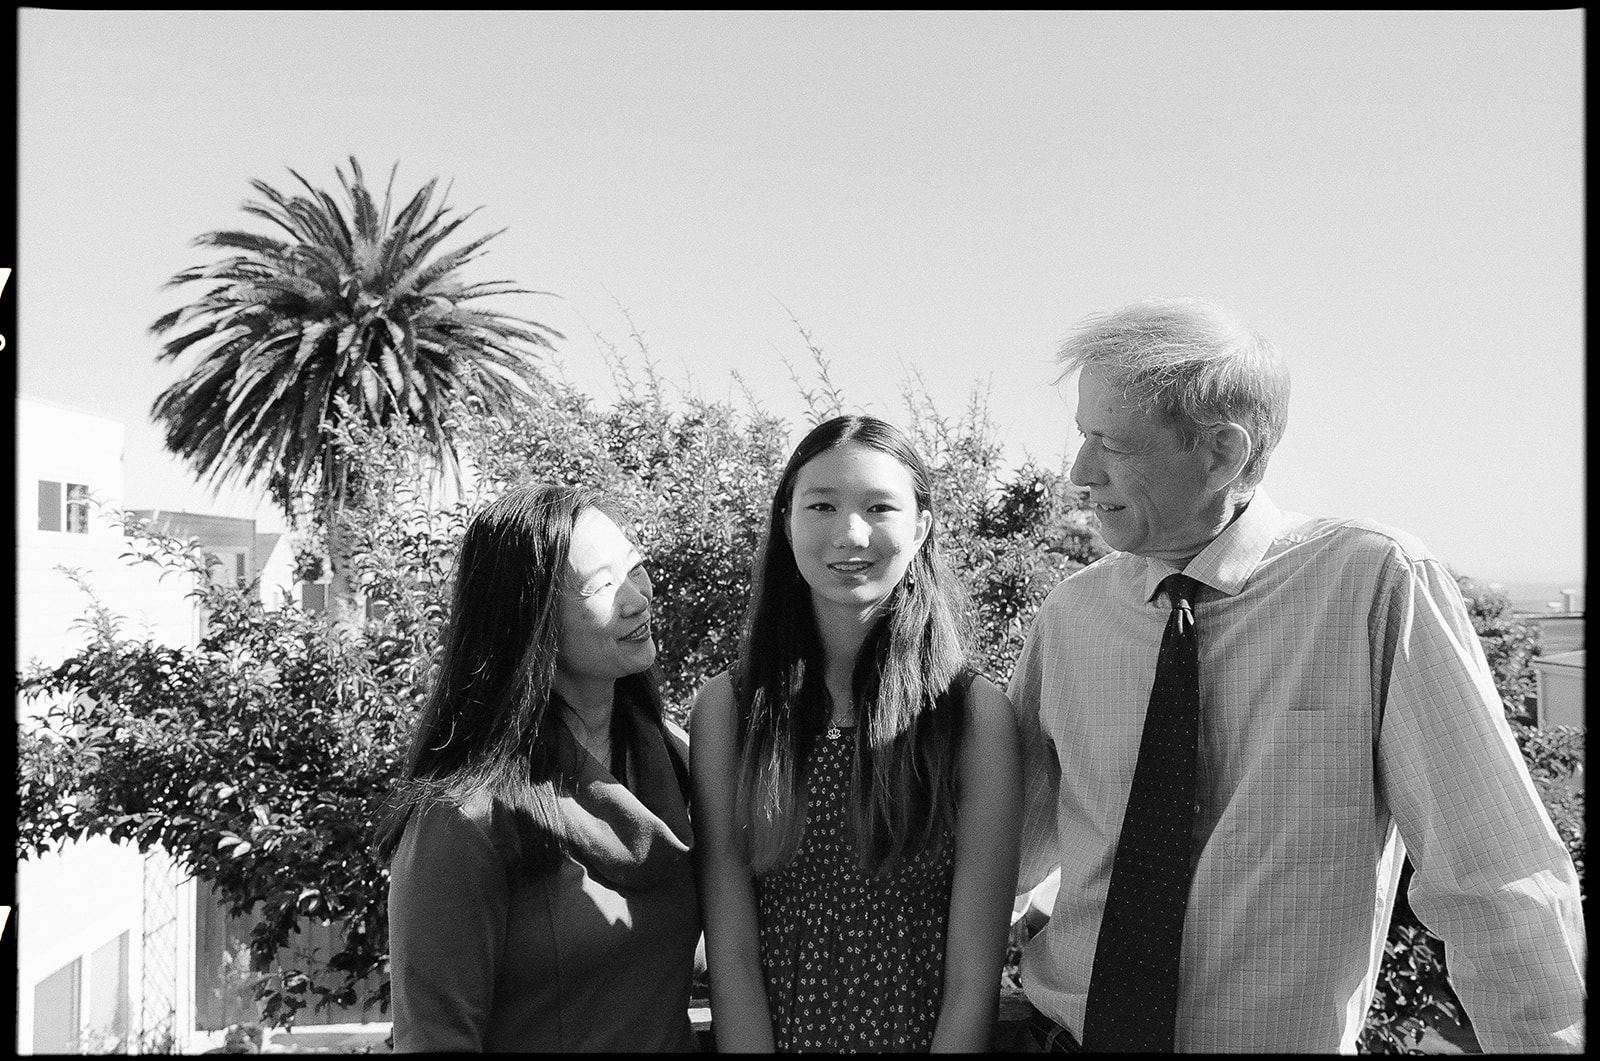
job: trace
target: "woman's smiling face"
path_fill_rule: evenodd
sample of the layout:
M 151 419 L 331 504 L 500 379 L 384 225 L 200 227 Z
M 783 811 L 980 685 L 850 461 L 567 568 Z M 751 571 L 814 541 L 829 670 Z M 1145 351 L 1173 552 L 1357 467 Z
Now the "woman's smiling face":
M 581 512 L 573 527 L 561 612 L 561 633 L 557 669 L 573 677 L 588 679 L 615 679 L 646 670 L 655 660 L 656 649 L 651 630 L 652 585 L 641 555 L 611 518 L 591 507 Z
M 805 464 L 796 476 L 785 525 L 799 572 L 810 586 L 815 606 L 835 605 L 857 613 L 886 599 L 901 579 L 931 529 L 931 514 L 918 508 L 911 471 L 888 453 L 859 443 L 848 442 L 824 451 Z

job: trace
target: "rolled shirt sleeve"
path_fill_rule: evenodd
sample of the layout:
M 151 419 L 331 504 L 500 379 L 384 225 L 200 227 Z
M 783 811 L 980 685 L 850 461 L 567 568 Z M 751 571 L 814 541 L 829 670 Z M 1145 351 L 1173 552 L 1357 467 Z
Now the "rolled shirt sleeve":
M 1379 783 L 1415 867 L 1408 899 L 1420 920 L 1446 943 L 1452 984 L 1471 1017 L 1480 1044 L 1488 1052 L 1565 1051 L 1583 1049 L 1586 943 L 1575 869 L 1537 793 L 1505 717 L 1503 707 L 1453 576 L 1437 560 L 1394 558 L 1398 570 L 1387 601 L 1391 667 L 1377 750 Z

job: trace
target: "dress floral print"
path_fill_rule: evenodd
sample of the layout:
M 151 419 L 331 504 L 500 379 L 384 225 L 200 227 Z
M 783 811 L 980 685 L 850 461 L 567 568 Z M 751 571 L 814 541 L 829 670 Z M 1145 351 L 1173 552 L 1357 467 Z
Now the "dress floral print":
M 931 1045 L 941 1000 L 946 927 L 954 864 L 954 836 L 947 834 L 935 853 L 925 850 L 887 876 L 875 879 L 857 867 L 846 818 L 853 730 L 843 728 L 818 739 L 810 758 L 806 784 L 808 815 L 800 849 L 789 866 L 756 878 L 761 951 L 776 1049 L 781 1052 L 854 1052 L 927 1051 Z

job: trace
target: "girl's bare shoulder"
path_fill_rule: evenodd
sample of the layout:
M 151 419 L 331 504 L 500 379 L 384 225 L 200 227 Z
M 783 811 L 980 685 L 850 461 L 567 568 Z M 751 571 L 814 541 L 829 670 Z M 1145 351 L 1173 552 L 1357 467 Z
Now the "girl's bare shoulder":
M 720 734 L 729 734 L 734 719 L 735 697 L 729 672 L 723 671 L 708 679 L 700 688 L 691 707 L 689 721 L 691 734 L 695 740 L 704 736 L 714 739 Z

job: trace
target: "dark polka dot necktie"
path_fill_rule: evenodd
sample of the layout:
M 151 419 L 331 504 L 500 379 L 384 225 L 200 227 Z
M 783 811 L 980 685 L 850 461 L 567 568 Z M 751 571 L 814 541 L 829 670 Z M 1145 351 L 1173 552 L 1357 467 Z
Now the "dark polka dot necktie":
M 1114 861 L 1086 1004 L 1083 1045 L 1089 1051 L 1173 1051 L 1178 988 L 1178 966 L 1191 869 L 1190 852 L 1194 813 L 1199 705 L 1198 646 L 1192 602 L 1199 583 L 1186 575 L 1172 574 L 1160 586 L 1174 604 L 1165 627 L 1135 771 Z

